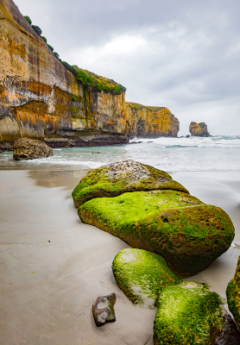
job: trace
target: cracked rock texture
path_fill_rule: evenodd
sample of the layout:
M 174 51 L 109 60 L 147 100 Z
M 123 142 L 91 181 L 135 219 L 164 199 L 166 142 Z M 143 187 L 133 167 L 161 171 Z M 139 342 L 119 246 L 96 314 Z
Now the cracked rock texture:
M 114 95 L 110 93 L 96 92 L 89 88 L 84 88 L 82 84 L 76 80 L 75 76 L 65 68 L 61 62 L 55 57 L 47 45 L 24 18 L 12 0 L 1 0 L 0 5 L 0 100 L 0 149 L 11 149 L 14 141 L 21 137 L 29 137 L 44 140 L 52 147 L 91 146 L 124 143 L 128 142 L 129 137 L 137 136 L 142 137 L 177 136 L 179 125 L 178 121 L 168 108 L 161 107 L 148 107 L 133 103 L 125 103 L 125 93 Z

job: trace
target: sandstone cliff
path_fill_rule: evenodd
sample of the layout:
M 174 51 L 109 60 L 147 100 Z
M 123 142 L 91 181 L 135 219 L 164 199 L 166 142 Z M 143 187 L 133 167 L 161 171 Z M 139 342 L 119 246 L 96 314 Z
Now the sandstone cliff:
M 40 36 L 34 31 L 29 23 L 24 18 L 12 0 L 1 0 L 0 5 L 0 100 L 0 148 L 10 148 L 15 140 L 21 137 L 28 137 L 41 139 L 53 147 L 102 145 L 128 142 L 128 137 L 138 136 L 142 137 L 177 136 L 179 128 L 179 122 L 167 108 L 161 108 L 147 107 L 125 102 L 125 89 L 119 94 L 102 91 L 97 91 L 94 87 L 83 85 L 59 60 Z
M 207 126 L 205 123 L 201 123 L 191 122 L 190 127 L 189 125 L 189 130 L 192 136 L 195 136 L 206 137 L 210 136 L 210 132 L 209 134 Z

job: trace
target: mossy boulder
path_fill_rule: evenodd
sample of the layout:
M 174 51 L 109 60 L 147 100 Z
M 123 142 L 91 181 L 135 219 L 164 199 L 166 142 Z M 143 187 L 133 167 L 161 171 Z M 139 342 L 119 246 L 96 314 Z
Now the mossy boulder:
M 175 190 L 184 192 L 188 194 L 189 192 L 180 184 L 173 180 L 169 174 L 165 172 L 144 164 L 136 162 L 132 160 L 125 161 L 119 162 L 103 166 L 100 168 L 91 170 L 80 182 L 74 190 L 72 194 L 75 206 L 76 207 L 80 206 L 90 199 L 102 197 L 112 197 L 120 195 L 126 192 L 152 190 Z
M 230 281 L 227 287 L 227 292 L 226 290 L 228 304 L 229 308 L 232 313 L 237 324 L 240 330 L 240 257 L 239 257 L 235 274 L 234 278 Z
M 120 251 L 115 258 L 112 265 L 113 274 L 119 287 L 134 304 L 138 304 L 151 309 L 155 307 L 160 293 L 164 287 L 178 284 L 182 282 L 169 268 L 165 260 L 161 256 L 144 250 L 129 248 Z
M 150 251 L 163 256 L 173 270 L 180 275 L 192 275 L 197 273 L 209 266 L 212 262 L 229 248 L 234 236 L 234 227 L 228 215 L 220 208 L 202 203 L 200 200 L 186 193 L 172 190 L 154 190 L 156 191 L 143 192 L 125 193 L 117 197 L 111 198 L 96 198 L 88 201 L 78 208 L 79 218 L 85 223 L 93 225 L 118 237 L 133 247 Z
M 154 323 L 154 345 L 194 345 L 200 344 L 209 345 L 214 344 L 220 333 L 224 322 L 224 314 L 222 305 L 222 301 L 219 295 L 214 292 L 211 292 L 205 285 L 193 282 L 184 282 L 179 285 L 164 288 L 159 297 L 159 308 L 156 315 Z

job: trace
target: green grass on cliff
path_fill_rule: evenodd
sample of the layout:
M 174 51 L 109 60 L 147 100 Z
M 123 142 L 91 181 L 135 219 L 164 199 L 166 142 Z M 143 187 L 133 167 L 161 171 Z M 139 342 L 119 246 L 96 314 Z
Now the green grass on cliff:
M 32 21 L 29 16 L 24 16 L 24 17 L 28 22 L 31 26 L 32 22 Z
M 148 106 L 142 105 L 138 103 L 128 102 L 125 103 L 132 109 L 139 110 L 146 109 L 150 111 L 151 112 L 156 112 L 164 108 L 162 107 L 158 107 Z
M 103 77 L 88 71 L 82 69 L 77 66 L 72 66 L 77 72 L 76 77 L 84 86 L 91 87 L 96 91 L 98 92 L 102 92 L 103 91 L 107 93 L 111 93 L 116 95 L 120 95 L 121 93 L 126 91 L 126 88 L 120 84 L 116 83 L 114 80 Z

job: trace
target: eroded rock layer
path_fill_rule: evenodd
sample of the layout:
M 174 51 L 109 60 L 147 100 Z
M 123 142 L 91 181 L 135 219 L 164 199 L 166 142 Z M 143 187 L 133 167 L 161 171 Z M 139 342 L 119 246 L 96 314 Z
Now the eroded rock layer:
M 0 34 L 0 148 L 10 149 L 14 141 L 21 137 L 29 137 L 44 140 L 53 147 L 104 145 L 128 142 L 128 138 L 137 135 L 142 137 L 177 136 L 179 128 L 179 122 L 167 108 L 159 108 L 147 107 L 125 102 L 125 92 L 119 95 L 103 92 L 97 92 L 89 87 L 84 87 L 75 77 L 54 55 L 42 38 L 34 31 L 29 23 L 25 20 L 12 0 L 1 0 L 0 5 L 0 17 L 1 21 Z

